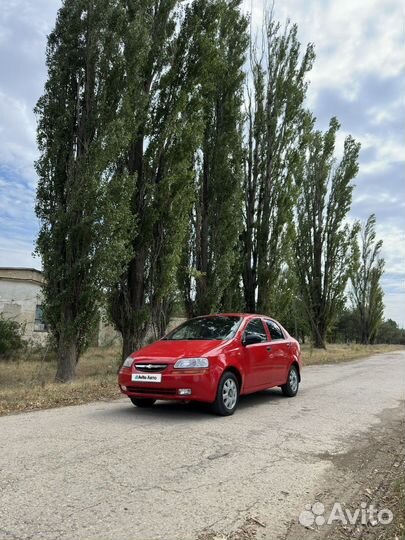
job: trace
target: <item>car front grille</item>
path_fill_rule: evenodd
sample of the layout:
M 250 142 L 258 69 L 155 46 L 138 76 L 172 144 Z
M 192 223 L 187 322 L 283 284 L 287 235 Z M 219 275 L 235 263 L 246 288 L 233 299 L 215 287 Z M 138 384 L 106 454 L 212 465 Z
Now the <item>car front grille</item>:
M 149 388 L 133 386 L 127 386 L 127 391 L 131 393 L 143 394 L 164 395 L 175 395 L 176 393 L 176 389 L 159 388 L 153 387 L 155 388 Z
M 168 364 L 159 364 L 145 363 L 143 362 L 138 364 L 134 364 L 134 368 L 135 367 L 137 371 L 151 373 L 160 372 L 167 368 Z

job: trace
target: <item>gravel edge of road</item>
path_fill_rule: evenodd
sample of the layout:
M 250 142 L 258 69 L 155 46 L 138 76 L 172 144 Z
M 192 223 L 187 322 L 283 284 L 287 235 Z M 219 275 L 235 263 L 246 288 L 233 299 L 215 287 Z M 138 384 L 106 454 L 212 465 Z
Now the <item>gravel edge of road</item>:
M 327 510 L 326 516 L 335 502 L 340 502 L 343 510 L 349 509 L 352 515 L 362 504 L 372 505 L 378 509 L 388 508 L 394 512 L 394 519 L 392 523 L 385 526 L 381 524 L 354 525 L 337 523 L 306 528 L 297 522 L 291 523 L 283 540 L 311 540 L 315 538 L 321 540 L 380 540 L 396 538 L 397 532 L 404 536 L 405 530 L 400 531 L 402 523 L 401 513 L 404 509 L 402 497 L 398 490 L 398 479 L 405 476 L 405 401 L 401 401 L 396 408 L 386 409 L 379 415 L 380 423 L 369 430 L 366 434 L 359 435 L 353 441 L 349 450 L 342 454 L 320 454 L 318 458 L 331 460 L 333 467 L 326 475 L 315 500 L 307 503 L 321 502 Z

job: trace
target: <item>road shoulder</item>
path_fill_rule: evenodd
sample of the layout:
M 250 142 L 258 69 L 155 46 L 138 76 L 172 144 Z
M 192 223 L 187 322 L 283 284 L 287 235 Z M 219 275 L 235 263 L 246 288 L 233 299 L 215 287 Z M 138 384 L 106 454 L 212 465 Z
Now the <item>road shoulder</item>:
M 301 520 L 307 523 L 306 527 L 299 522 L 299 514 L 296 521 L 291 523 L 283 540 L 307 540 L 316 538 L 322 540 L 338 540 L 355 539 L 370 540 L 400 538 L 404 535 L 404 490 L 403 480 L 405 473 L 404 465 L 405 453 L 405 412 L 404 401 L 397 408 L 384 410 L 380 417 L 381 422 L 368 431 L 366 435 L 360 435 L 354 440 L 350 450 L 342 454 L 335 455 L 328 453 L 320 454 L 318 458 L 330 460 L 333 466 L 327 473 L 314 499 L 307 502 L 312 507 L 301 509 L 301 512 L 309 510 L 309 514 Z M 366 514 L 366 524 L 362 524 L 362 510 L 366 511 L 372 506 L 378 510 L 389 509 L 394 515 L 393 523 L 384 525 L 380 523 L 372 524 Z M 361 509 L 355 524 L 349 524 L 347 509 L 354 518 L 357 509 Z M 318 513 L 321 520 L 312 524 L 310 514 L 317 517 L 312 510 L 314 507 Z M 342 510 L 335 506 L 333 523 L 328 524 L 335 503 L 339 503 Z M 322 506 L 312 506 L 317 503 L 323 504 L 324 512 L 320 513 Z

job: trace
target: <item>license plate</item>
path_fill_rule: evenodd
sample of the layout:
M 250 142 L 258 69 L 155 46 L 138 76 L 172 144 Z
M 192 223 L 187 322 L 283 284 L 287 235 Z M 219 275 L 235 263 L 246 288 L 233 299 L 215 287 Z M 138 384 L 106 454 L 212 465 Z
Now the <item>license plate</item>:
M 158 383 L 160 383 L 162 379 L 162 374 L 151 374 L 143 373 L 141 374 L 132 374 L 132 381 L 137 382 Z

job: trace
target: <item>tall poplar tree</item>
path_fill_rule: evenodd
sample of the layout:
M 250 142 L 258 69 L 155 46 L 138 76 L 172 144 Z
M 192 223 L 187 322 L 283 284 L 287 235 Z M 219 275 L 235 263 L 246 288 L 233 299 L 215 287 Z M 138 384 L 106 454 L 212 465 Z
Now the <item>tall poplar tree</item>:
M 76 364 L 96 321 L 104 288 L 114 281 L 126 256 L 122 232 L 131 229 L 130 216 L 126 210 L 127 190 L 126 177 L 113 170 L 121 134 L 120 124 L 116 121 L 117 99 L 116 90 L 119 85 L 116 78 L 115 67 L 120 54 L 115 3 L 107 0 L 65 0 L 58 14 L 55 28 L 48 38 L 47 55 L 48 78 L 44 94 L 39 100 L 35 110 L 38 117 L 38 141 L 40 157 L 36 164 L 39 180 L 37 192 L 36 212 L 41 224 L 36 250 L 42 257 L 45 281 L 43 289 L 46 319 L 56 341 L 58 360 L 56 380 L 66 382 L 74 378 Z
M 117 283 L 110 291 L 110 311 L 113 322 L 123 336 L 123 358 L 142 345 L 147 331 L 152 327 L 156 336 L 164 332 L 170 312 L 176 281 L 176 274 L 193 194 L 192 184 L 193 172 L 192 162 L 198 135 L 198 110 L 195 106 L 194 89 L 190 82 L 189 71 L 194 69 L 194 59 L 189 50 L 191 28 L 188 23 L 188 9 L 184 15 L 177 0 L 127 0 L 122 3 L 123 85 L 119 92 L 123 107 L 123 122 L 126 133 L 124 140 L 126 144 L 118 163 L 131 179 L 130 209 L 137 226 L 128 248 L 132 253 L 132 257 Z
M 360 244 L 356 243 L 356 262 L 351 277 L 351 286 L 352 284 L 351 297 L 354 316 L 358 326 L 360 337 L 360 343 L 365 344 L 374 343 L 379 329 L 383 321 L 384 306 L 383 301 L 383 292 L 380 281 L 384 271 L 384 261 L 380 256 L 380 252 L 383 244 L 382 240 L 376 240 L 376 233 L 375 228 L 376 222 L 376 218 L 373 213 L 362 227 L 360 233 Z
M 338 163 L 334 156 L 336 135 L 340 126 L 336 118 L 332 118 L 328 130 L 324 133 L 313 129 L 313 121 L 309 117 L 305 139 L 302 146 L 302 167 L 297 172 L 296 181 L 299 191 L 297 202 L 296 219 L 295 260 L 300 295 L 311 328 L 314 345 L 318 348 L 326 348 L 326 335 L 343 307 L 345 288 L 354 262 L 353 249 L 358 226 L 350 226 L 347 222 L 347 216 L 352 202 L 353 180 L 358 171 L 358 158 L 360 146 L 350 135 L 345 139 L 342 159 Z
M 247 135 L 244 183 L 244 224 L 242 237 L 243 281 L 245 308 L 248 312 L 273 312 L 277 304 L 276 294 L 283 279 L 282 271 L 287 261 L 287 252 L 292 232 L 292 216 L 295 197 L 293 181 L 294 169 L 297 164 L 297 144 L 304 117 L 303 104 L 307 88 L 306 75 L 312 66 L 314 58 L 313 46 L 309 44 L 302 53 L 297 36 L 297 26 L 287 22 L 284 29 L 270 16 L 264 23 L 261 42 L 255 37 L 251 39 L 250 68 L 247 78 L 247 116 L 246 131 Z
M 199 90 L 202 124 L 202 139 L 194 160 L 195 176 L 195 202 L 190 215 L 189 241 L 183 253 L 183 263 L 180 274 L 180 282 L 189 316 L 227 309 L 235 302 L 234 295 L 229 294 L 228 288 L 235 285 L 234 277 L 239 255 L 238 241 L 241 227 L 243 157 L 242 152 L 242 133 L 243 69 L 248 41 L 247 30 L 247 18 L 241 13 L 240 0 L 196 0 L 192 6 L 194 33 L 191 46 L 196 52 L 196 80 Z

